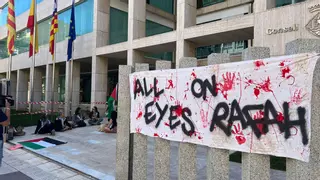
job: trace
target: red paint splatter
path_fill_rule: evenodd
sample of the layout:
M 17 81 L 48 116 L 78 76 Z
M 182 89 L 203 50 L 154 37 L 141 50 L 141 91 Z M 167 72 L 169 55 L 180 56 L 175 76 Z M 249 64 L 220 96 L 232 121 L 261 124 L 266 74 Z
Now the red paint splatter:
M 172 88 L 173 89 L 174 88 L 173 81 L 172 80 L 168 80 L 168 84 L 169 83 L 168 87 L 165 88 L 168 89 Z
M 236 139 L 239 145 L 244 144 L 246 142 L 246 138 L 242 136 L 235 136 Z
M 160 97 L 154 97 L 154 102 L 156 102 L 160 100 Z
M 176 116 L 181 117 L 182 115 L 182 111 L 183 109 L 181 105 L 178 105 L 176 109 L 174 111 L 176 115 Z
M 199 141 L 200 140 L 204 138 L 202 136 L 198 136 Z
M 137 116 L 136 119 L 137 120 L 141 118 L 143 114 L 141 111 L 140 111 Z
M 154 137 L 158 137 L 160 136 L 156 133 L 154 133 Z
M 232 90 L 234 86 L 235 82 L 235 73 L 233 73 L 227 72 L 227 73 L 222 75 L 223 80 L 223 84 L 221 83 L 217 84 L 217 90 L 220 90 L 225 99 L 227 99 L 228 93 L 228 91 Z
M 261 110 L 257 112 L 253 115 L 253 119 L 256 120 L 260 120 L 264 118 L 264 112 Z M 265 134 L 263 130 L 263 124 L 257 124 L 257 127 L 262 134 Z
M 259 88 L 266 92 L 273 92 L 273 90 L 271 88 L 271 84 L 270 77 L 268 77 L 267 80 L 266 80 L 259 84 L 258 85 Z
M 280 62 L 279 66 L 283 67 L 284 66 L 285 66 L 284 62 L 286 61 L 281 61 L 283 62 Z
M 235 136 L 235 140 L 236 139 L 239 145 L 244 144 L 246 142 L 246 138 L 245 138 L 240 126 L 240 124 L 239 122 L 237 126 L 235 125 L 233 125 L 234 129 L 233 131 L 232 129 L 232 134 L 236 135 Z
M 172 101 L 176 99 L 171 95 L 170 94 L 170 100 Z
M 206 112 L 205 113 L 203 109 L 200 110 L 200 115 L 203 127 L 204 128 L 206 128 L 208 125 L 208 111 Z
M 276 118 L 278 122 L 279 122 L 283 123 L 284 119 L 284 117 L 282 113 L 280 112 L 278 112 L 277 118 Z
M 285 68 L 281 68 L 282 77 L 285 78 L 286 78 L 286 74 L 289 74 L 291 70 L 290 69 L 289 67 L 283 67 Z
M 254 60 L 255 70 L 261 69 L 260 68 L 261 66 L 265 66 L 264 62 L 262 61 L 264 60 L 256 60 L 255 62 Z
M 258 88 L 254 88 L 254 94 L 258 99 L 258 97 L 260 94 L 260 90 Z
M 135 129 L 137 133 L 141 133 L 142 128 L 137 128 Z
M 293 94 L 292 96 L 291 94 L 291 100 L 289 104 L 293 103 L 297 105 L 298 105 L 302 102 L 304 98 L 307 94 L 306 93 L 302 95 L 303 91 L 302 93 L 302 89 L 296 89 Z
M 170 127 L 169 123 L 165 122 L 164 125 Z
M 194 71 L 193 73 L 192 71 L 191 76 L 192 78 L 196 79 L 197 77 L 197 76 Z

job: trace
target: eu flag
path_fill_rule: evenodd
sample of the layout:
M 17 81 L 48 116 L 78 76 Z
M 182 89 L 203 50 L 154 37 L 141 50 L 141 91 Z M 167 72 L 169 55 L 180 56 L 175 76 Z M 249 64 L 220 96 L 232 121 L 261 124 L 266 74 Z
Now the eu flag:
M 75 20 L 75 11 L 74 13 L 75 8 L 74 3 L 76 1 L 72 0 L 71 16 L 70 21 L 69 31 L 68 42 L 68 58 L 67 62 L 68 61 L 72 59 L 73 47 L 73 42 L 76 38 Z

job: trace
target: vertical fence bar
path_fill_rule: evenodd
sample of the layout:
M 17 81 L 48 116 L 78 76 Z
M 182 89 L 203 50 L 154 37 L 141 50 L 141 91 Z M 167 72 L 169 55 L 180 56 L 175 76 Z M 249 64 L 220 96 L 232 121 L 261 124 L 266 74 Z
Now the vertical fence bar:
M 179 174 L 178 179 L 181 180 L 195 180 L 197 176 L 196 155 L 196 153 L 197 145 L 188 143 L 180 143 L 179 148 Z M 188 57 L 184 57 L 180 59 L 180 68 L 197 67 L 197 59 L 195 58 Z
M 255 154 L 247 153 L 242 153 L 242 180 L 257 180 L 255 179 L 264 180 L 269 180 L 270 178 L 270 156 L 266 155 Z M 242 58 L 244 61 L 247 60 L 253 60 L 258 59 L 269 58 L 270 56 L 270 49 L 265 47 L 249 47 L 251 48 L 245 49 L 242 53 Z
M 154 180 L 169 180 L 170 176 L 170 141 L 163 139 L 159 138 L 155 138 L 155 142 L 154 161 Z M 156 61 L 156 69 L 158 70 L 171 69 L 171 68 L 172 65 L 170 61 Z
M 130 126 L 130 118 L 131 104 L 130 93 L 129 76 L 132 72 L 132 66 L 120 65 L 119 70 L 118 102 L 118 119 L 117 134 L 116 157 L 116 179 L 124 180 L 129 179 L 129 148 Z
M 207 179 L 210 180 L 228 180 L 229 178 L 229 150 L 226 150 L 214 148 L 210 148 L 208 151 L 207 160 Z M 221 64 L 230 62 L 230 58 L 229 54 L 222 53 L 224 54 L 210 54 L 208 57 L 208 65 Z
M 134 134 L 133 137 L 133 160 L 132 179 L 135 180 L 146 180 L 147 178 L 147 146 L 148 142 L 147 140 L 147 136 L 140 134 Z M 149 71 L 149 64 L 136 63 L 135 66 L 135 72 L 145 71 Z
M 319 108 L 320 102 L 320 58 L 316 65 L 313 77 L 312 96 L 311 105 L 312 103 L 311 118 L 311 129 L 310 152 L 310 159 L 309 163 L 287 158 L 286 161 L 286 174 L 287 180 L 310 179 L 318 179 L 320 176 L 320 170 L 319 172 L 320 162 L 320 112 Z M 286 54 L 288 55 L 302 53 L 315 52 L 320 53 L 320 39 L 297 39 L 286 44 Z

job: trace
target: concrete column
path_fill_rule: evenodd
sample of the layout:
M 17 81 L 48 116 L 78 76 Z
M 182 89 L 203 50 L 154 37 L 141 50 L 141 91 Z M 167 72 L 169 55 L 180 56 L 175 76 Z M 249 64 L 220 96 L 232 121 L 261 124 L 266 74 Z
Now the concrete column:
M 54 72 L 55 78 L 55 83 L 53 88 L 52 85 L 52 81 L 53 69 L 53 65 L 51 64 L 47 64 L 46 67 L 46 74 L 45 95 L 45 101 L 47 102 L 51 102 L 52 100 L 52 90 L 54 93 L 54 97 L 53 102 L 58 102 L 59 97 L 57 96 L 59 95 L 58 92 L 59 74 L 59 65 L 56 64 L 55 67 L 55 74 Z M 52 103 L 46 103 L 45 106 L 45 110 L 51 110 Z M 57 111 L 58 109 L 58 105 L 54 105 L 54 111 Z
M 228 180 L 229 178 L 229 150 L 220 149 L 214 148 L 209 148 L 207 158 L 207 178 L 208 180 L 212 180 L 216 179 L 217 180 Z M 221 64 L 230 62 L 230 58 L 229 54 L 210 54 L 208 57 L 208 65 Z
M 73 64 L 73 75 L 71 79 L 71 74 L 70 70 L 71 66 L 71 62 L 67 62 L 66 65 L 66 75 L 65 84 L 66 82 L 65 89 L 65 111 L 66 115 L 70 115 L 70 104 L 72 108 L 71 113 L 71 115 L 74 114 L 75 109 L 79 106 L 80 102 L 79 103 L 80 87 L 80 62 L 76 61 L 74 61 Z M 71 105 L 69 101 L 72 94 L 72 100 Z M 71 93 L 71 82 L 73 86 Z
M 79 107 L 80 101 L 80 62 L 74 61 L 73 68 L 73 77 L 72 81 L 73 85 L 72 98 L 72 112 L 75 112 L 76 108 Z
M 189 143 L 180 143 L 179 148 L 179 172 L 178 179 L 181 180 L 192 180 L 196 179 L 197 175 L 197 162 L 196 157 L 197 145 Z M 180 68 L 197 67 L 197 59 L 195 58 L 186 57 L 181 59 L 180 60 Z
M 147 136 L 140 134 L 134 134 L 133 137 L 133 160 L 132 179 L 135 180 L 147 180 L 147 155 L 148 155 L 147 151 L 147 147 L 148 143 L 147 140 Z M 146 71 L 150 70 L 149 69 L 149 65 L 147 64 L 136 64 L 135 67 L 135 72 Z
M 177 32 L 176 53 L 176 68 L 177 68 L 181 67 L 179 66 L 181 58 L 186 57 L 194 57 L 195 55 L 195 47 L 193 43 L 184 40 L 184 29 L 192 26 L 196 25 L 196 19 L 197 1 L 195 0 L 177 0 L 177 28 L 176 32 Z
M 16 97 L 16 109 L 19 110 L 26 110 L 27 108 L 27 104 L 19 104 L 19 102 L 22 103 L 26 103 L 28 100 L 28 88 L 29 76 L 29 72 L 26 70 L 19 70 L 18 69 L 17 74 Z
M 132 66 L 137 63 L 143 63 L 145 60 L 144 53 L 140 51 L 131 49 L 130 48 L 127 52 L 127 64 Z
M 93 42 L 95 43 L 93 47 L 100 47 L 108 45 L 109 41 L 109 32 L 110 12 L 110 0 L 94 0 L 94 20 L 93 22 L 94 26 L 94 31 L 93 29 L 94 35 L 94 40 Z
M 99 112 L 103 112 L 106 110 L 104 104 L 95 104 L 92 102 L 102 102 L 106 101 L 108 82 L 108 59 L 104 57 L 94 56 L 93 55 L 92 62 L 92 82 L 91 101 L 91 105 L 93 106 L 97 106 L 99 110 Z
M 320 116 L 319 110 L 320 102 L 320 58 L 316 65 L 313 77 L 312 96 L 311 105 L 312 103 L 311 116 L 311 124 L 310 157 L 310 161 L 307 163 L 300 161 L 292 159 L 286 158 L 286 176 L 287 180 L 308 179 L 317 179 L 320 177 L 320 173 L 319 169 L 320 165 L 320 120 L 319 122 Z M 286 54 L 290 55 L 293 54 L 312 52 L 320 53 L 320 39 L 299 39 L 293 41 L 286 44 Z
M 154 161 L 154 179 L 157 180 L 169 180 L 170 178 L 170 141 L 163 139 L 159 138 L 155 138 L 155 142 Z M 171 69 L 172 64 L 170 63 L 172 62 L 164 61 L 156 61 L 156 69 L 158 70 Z
M 270 156 L 268 155 L 255 154 L 247 153 L 242 153 L 242 180 L 251 180 L 255 179 L 264 180 L 269 180 L 270 178 Z M 253 60 L 258 59 L 269 58 L 270 56 L 270 50 L 269 48 L 261 47 L 251 47 L 247 49 L 245 49 L 242 53 L 242 58 L 244 61 L 247 60 Z
M 38 67 L 35 67 L 34 70 L 34 87 L 33 89 L 34 93 L 33 102 L 41 102 L 42 100 L 42 78 L 44 74 L 42 68 Z M 33 104 L 33 111 L 37 111 L 41 110 L 41 104 Z M 30 80 L 31 78 L 31 73 L 30 75 Z
M 138 39 L 144 37 L 145 37 L 146 31 L 146 24 L 145 26 L 146 20 L 146 1 L 138 0 L 131 0 L 129 1 L 128 10 L 128 40 L 130 45 L 134 39 Z
M 129 76 L 132 72 L 132 66 L 119 65 L 119 80 L 118 85 L 119 83 L 118 90 L 119 95 L 118 104 L 118 121 L 117 134 L 116 157 L 116 179 L 122 180 L 126 180 L 131 179 L 129 176 L 129 158 L 130 126 L 130 116 L 131 106 L 130 91 Z
M 10 94 L 16 102 L 17 83 L 17 72 L 11 72 L 10 85 L 11 90 Z

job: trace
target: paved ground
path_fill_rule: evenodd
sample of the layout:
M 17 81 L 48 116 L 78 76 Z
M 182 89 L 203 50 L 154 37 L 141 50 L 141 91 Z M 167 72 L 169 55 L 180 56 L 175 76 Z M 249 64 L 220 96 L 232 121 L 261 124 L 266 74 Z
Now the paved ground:
M 98 179 L 105 180 L 111 180 L 115 179 L 116 149 L 116 134 L 108 134 L 97 132 L 97 126 L 89 126 L 91 127 L 80 128 L 65 132 L 56 134 L 55 139 L 65 141 L 67 142 L 67 144 L 34 151 L 36 153 L 59 162 Z M 206 164 L 207 148 L 202 146 L 198 146 L 197 153 L 197 169 L 198 175 L 197 179 L 201 180 L 206 178 Z M 171 142 L 171 168 L 170 179 L 178 179 L 178 143 Z M 153 138 L 148 138 L 148 180 L 153 179 L 154 155 L 154 143 Z M 241 164 L 230 162 L 230 180 L 237 180 L 241 179 Z M 28 140 L 43 137 L 38 135 L 31 135 L 36 127 L 25 128 L 26 136 L 15 138 L 13 142 L 19 142 L 23 140 Z M 280 180 L 285 179 L 285 172 L 279 171 L 271 170 L 271 180 Z
M 22 149 L 14 150 L 16 151 L 11 151 L 7 149 L 10 145 L 5 143 L 3 163 L 1 168 L 0 166 L 0 179 L 7 180 L 66 180 L 89 180 L 89 178 L 78 173 L 80 172 L 73 171 L 47 159 L 34 155 L 34 154 Z

